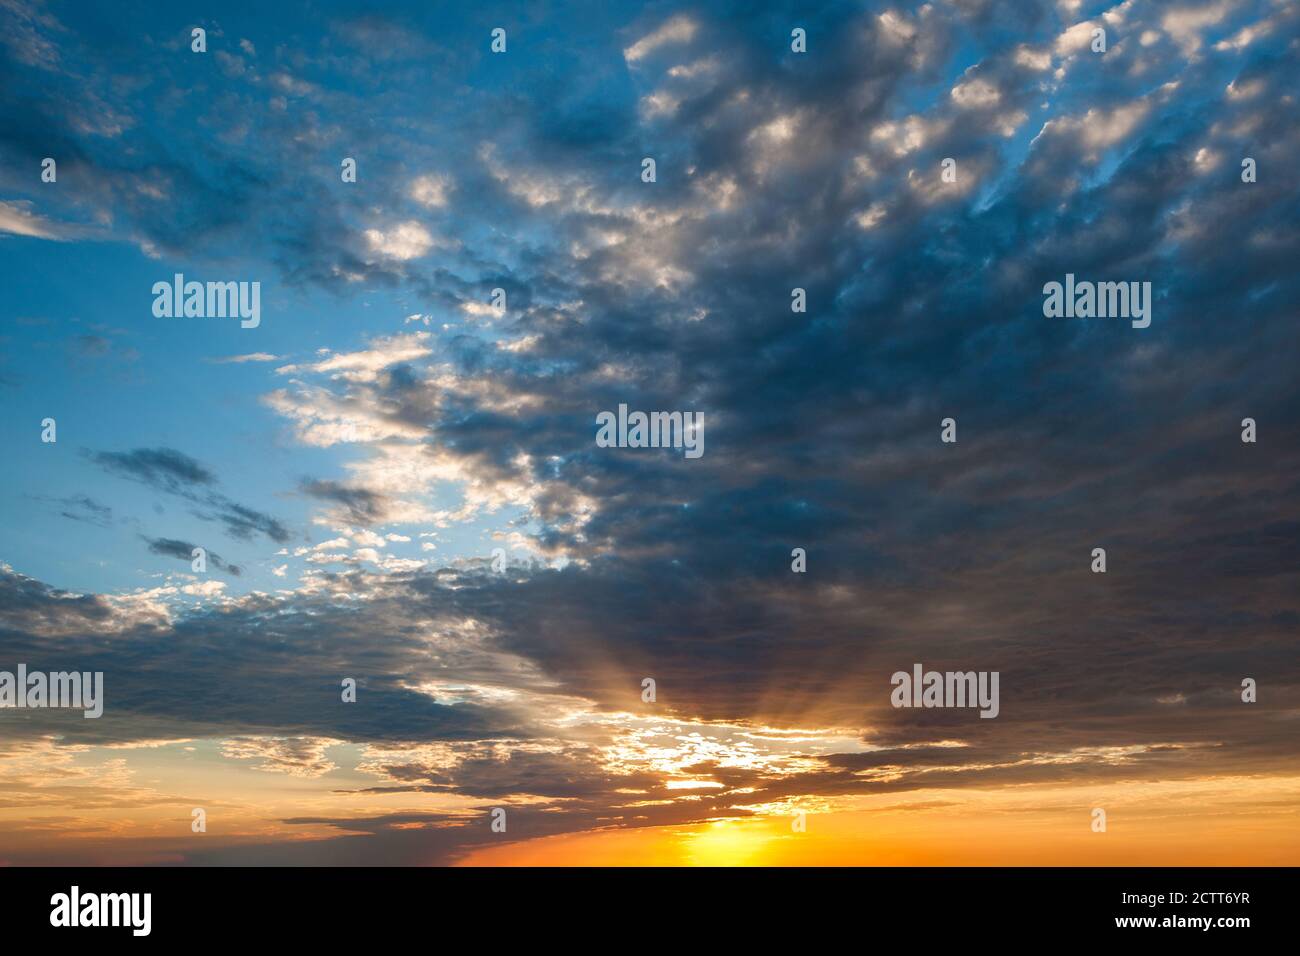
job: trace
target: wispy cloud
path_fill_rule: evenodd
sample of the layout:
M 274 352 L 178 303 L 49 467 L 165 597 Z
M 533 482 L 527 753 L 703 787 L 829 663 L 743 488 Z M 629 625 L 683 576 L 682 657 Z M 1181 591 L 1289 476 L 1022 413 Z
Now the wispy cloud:
M 289 541 L 290 532 L 279 520 L 270 515 L 239 504 L 214 488 L 218 481 L 213 473 L 190 456 L 171 448 L 137 448 L 128 452 L 86 452 L 89 458 L 108 472 L 148 486 L 162 492 L 189 500 L 200 506 L 195 514 L 223 524 L 228 534 L 239 539 L 247 539 L 256 534 L 261 534 L 277 542 Z

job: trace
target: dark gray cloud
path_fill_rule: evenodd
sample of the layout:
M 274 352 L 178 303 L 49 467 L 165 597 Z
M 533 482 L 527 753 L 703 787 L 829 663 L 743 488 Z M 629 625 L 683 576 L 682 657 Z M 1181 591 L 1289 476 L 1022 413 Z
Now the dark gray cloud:
M 191 457 L 173 449 L 165 448 L 146 449 L 142 448 L 126 452 L 90 452 L 89 457 L 106 470 L 172 494 L 182 494 L 194 486 L 206 486 L 216 484 L 215 476 Z
M 44 501 L 57 507 L 61 516 L 73 520 L 104 527 L 112 526 L 113 519 L 112 509 L 87 495 L 79 494 L 63 497 L 33 496 L 36 500 Z
M 289 529 L 275 517 L 240 504 L 212 488 L 217 482 L 216 476 L 193 458 L 172 448 L 136 449 L 129 452 L 87 452 L 87 457 L 110 473 L 144 484 L 156 490 L 183 498 L 199 506 L 193 513 L 203 519 L 220 523 L 231 537 L 247 541 L 259 533 L 280 544 L 290 539 Z
M 383 522 L 387 516 L 390 501 L 386 496 L 371 490 L 330 480 L 319 480 L 304 478 L 298 488 L 304 495 L 343 506 L 345 519 L 350 523 L 367 526 Z
M 222 495 L 208 495 L 203 502 L 210 510 L 195 512 L 199 517 L 222 524 L 227 534 L 241 540 L 247 540 L 259 533 L 278 543 L 284 543 L 292 537 L 289 529 L 278 519 L 273 516 L 239 504 Z
M 195 550 L 200 547 L 190 542 L 166 538 L 152 538 L 141 535 L 142 539 L 145 540 L 151 553 L 174 558 L 190 563 L 194 560 Z M 219 554 L 205 549 L 206 561 L 216 568 L 234 576 L 242 575 L 242 568 L 227 563 Z

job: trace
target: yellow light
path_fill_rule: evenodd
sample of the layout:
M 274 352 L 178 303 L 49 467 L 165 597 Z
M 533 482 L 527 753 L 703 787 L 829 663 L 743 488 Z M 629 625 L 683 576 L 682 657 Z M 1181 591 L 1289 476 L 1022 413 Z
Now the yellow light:
M 668 780 L 665 786 L 669 790 L 680 790 L 722 788 L 724 785 L 720 782 L 708 780 Z
M 738 866 L 756 864 L 770 837 L 759 830 L 757 825 L 735 820 L 725 820 L 715 822 L 700 829 L 685 834 L 685 852 L 691 864 L 701 866 Z

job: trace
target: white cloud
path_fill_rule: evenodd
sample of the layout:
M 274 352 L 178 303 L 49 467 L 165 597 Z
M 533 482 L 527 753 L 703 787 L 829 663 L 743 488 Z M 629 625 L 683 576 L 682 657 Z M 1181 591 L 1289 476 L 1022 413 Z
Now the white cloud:
M 664 90 L 658 90 L 642 98 L 639 105 L 642 116 L 646 118 L 652 118 L 670 115 L 676 111 L 682 101 L 682 97 Z
M 376 229 L 367 229 L 363 235 L 371 251 L 385 258 L 401 261 L 406 261 L 423 256 L 435 246 L 442 244 L 424 226 L 412 219 L 390 227 L 387 231 Z
M 1215 169 L 1219 164 L 1222 158 L 1220 154 L 1206 147 L 1201 147 L 1195 154 L 1193 158 L 1193 163 L 1198 172 L 1204 173 Z
M 1072 26 L 1059 36 L 1056 41 L 1055 48 L 1057 55 L 1066 56 L 1089 49 L 1092 42 L 1093 30 L 1099 25 L 1090 21 L 1083 21 Z
M 180 589 L 182 593 L 193 596 L 204 597 L 213 597 L 219 595 L 227 586 L 224 581 L 214 580 L 208 580 L 201 582 L 184 585 Z
M 1266 88 L 1263 79 L 1256 78 L 1240 84 L 1235 80 L 1228 84 L 1225 91 L 1229 99 L 1249 99 L 1259 95 Z
M 280 357 L 270 353 L 259 352 L 228 356 L 210 360 L 216 364 L 236 364 L 252 362 L 264 362 L 279 361 Z
M 1091 161 L 1095 161 L 1098 153 L 1118 144 L 1130 135 L 1150 112 L 1151 102 L 1145 98 L 1123 105 L 1112 110 L 1091 109 L 1081 116 L 1069 116 L 1052 119 L 1046 123 L 1036 139 L 1046 136 L 1055 137 L 1071 137 L 1085 150 Z
M 900 157 L 924 147 L 936 131 L 931 125 L 937 125 L 940 121 L 931 124 L 919 115 L 911 115 L 899 121 L 886 121 L 876 126 L 870 133 L 871 140 L 875 143 L 890 147 L 894 155 Z
M 1272 32 L 1273 24 L 1269 21 L 1263 21 L 1258 23 L 1245 26 L 1233 36 L 1221 41 L 1215 45 L 1215 50 L 1224 51 L 1230 49 L 1240 51 L 1259 38 L 1267 35 Z
M 460 305 L 460 309 L 468 315 L 476 317 L 488 317 L 497 315 L 499 310 L 489 303 L 475 300 L 465 300 Z
M 866 231 L 874 228 L 886 217 L 887 211 L 886 206 L 882 203 L 876 202 L 855 217 L 856 224 Z
M 327 350 L 322 350 L 329 357 L 315 363 L 286 365 L 276 370 L 280 374 L 290 374 L 304 372 L 329 373 L 336 372 L 351 380 L 373 380 L 379 371 L 389 366 L 405 362 L 431 354 L 432 350 L 427 343 L 431 334 L 425 331 L 377 338 L 371 341 L 369 349 L 348 353 L 331 353 Z
M 1052 57 L 1050 52 L 1046 50 L 1036 50 L 1028 46 L 1023 45 L 1017 48 L 1014 58 L 1016 64 L 1039 72 L 1047 70 L 1051 66 Z
M 426 174 L 415 179 L 411 184 L 409 192 L 412 199 L 428 208 L 439 208 L 445 206 L 447 201 L 447 192 L 451 181 L 445 176 L 434 174 Z
M 1204 5 L 1176 7 L 1167 11 L 1161 21 L 1161 27 L 1177 41 L 1185 53 L 1190 53 L 1199 49 L 1202 39 L 1199 32 L 1218 23 L 1226 16 L 1233 6 L 1232 0 L 1219 0 L 1219 2 Z
M 1001 98 L 1000 90 L 982 78 L 974 78 L 953 87 L 950 94 L 955 103 L 960 107 L 970 109 L 986 108 L 997 104 Z
M 60 241 L 72 238 L 72 229 L 65 224 L 49 220 L 32 211 L 32 203 L 23 200 L 7 201 L 0 200 L 0 232 L 29 237 Z
M 878 15 L 877 20 L 880 30 L 880 36 L 892 45 L 901 46 L 908 44 L 916 38 L 917 28 L 898 12 L 892 10 L 888 10 Z
M 385 547 L 387 542 L 384 536 L 378 534 L 367 529 L 363 529 L 349 533 L 353 542 L 358 545 L 376 549 Z
M 689 42 L 695 36 L 698 26 L 689 16 L 679 14 L 671 18 L 656 30 L 647 35 L 623 50 L 625 59 L 629 63 L 637 62 L 657 49 L 668 44 Z

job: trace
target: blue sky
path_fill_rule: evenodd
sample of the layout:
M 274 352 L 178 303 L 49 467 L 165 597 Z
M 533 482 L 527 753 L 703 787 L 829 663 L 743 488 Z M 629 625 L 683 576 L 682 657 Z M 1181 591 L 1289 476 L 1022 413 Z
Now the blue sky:
M 113 692 L 101 722 L 24 714 L 0 775 L 33 798 L 0 818 L 6 832 L 34 840 L 44 816 L 83 813 L 93 793 L 48 794 L 24 762 L 146 774 L 201 757 L 214 773 L 312 788 L 313 813 L 241 820 L 240 840 L 284 860 L 295 827 L 310 827 L 322 859 L 350 860 L 341 820 L 421 863 L 463 858 L 462 824 L 486 799 L 549 809 L 533 836 L 776 816 L 801 800 L 827 814 L 885 794 L 1055 784 L 1133 778 L 1145 784 L 1294 770 L 1297 483 L 1297 43 L 1296 5 L 1272 0 L 1103 3 L 957 0 L 918 4 L 392 4 L 361 14 L 353 4 L 84 5 L 0 2 L 0 482 L 0 659 L 104 668 Z M 1003 672 L 1003 712 L 994 722 L 891 710 L 887 675 L 915 660 Z M 707 452 L 596 447 L 596 414 L 619 407 L 702 412 Z M 1042 287 L 1065 277 L 1152 284 L 1154 320 L 1045 318 Z M 173 277 L 261 283 L 261 320 L 154 317 L 152 286 Z M 1267 673 L 1271 692 L 1241 721 L 1235 687 Z M 152 817 L 150 843 L 130 859 L 186 853 Z M 363 679 L 364 701 L 340 713 L 333 688 L 349 673 Z M 663 787 L 708 777 L 706 798 L 659 800 Z M 639 700 L 645 674 L 665 688 L 653 714 Z M 185 803 L 169 780 L 145 804 Z M 192 546 L 214 556 L 206 574 L 190 572 Z M 1109 549 L 1107 576 L 1087 572 L 1097 546 Z M 497 546 L 512 556 L 506 575 L 489 566 Z M 958 443 L 939 441 L 946 417 L 958 420 Z M 791 549 L 807 550 L 808 572 L 791 572 Z M 346 788 L 374 806 L 330 804 Z M 58 442 L 40 442 L 44 418 L 57 419 Z M 1244 417 L 1257 420 L 1258 442 L 1239 440 Z M 790 311 L 793 288 L 807 290 L 807 313 Z M 57 159 L 57 182 L 40 181 L 43 158 Z M 434 834 L 410 837 L 408 813 Z

